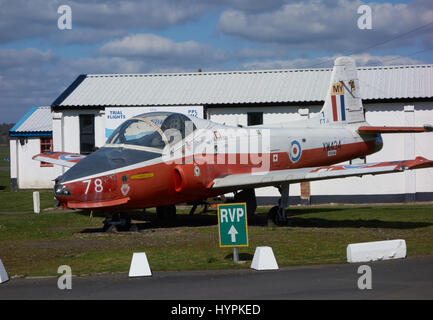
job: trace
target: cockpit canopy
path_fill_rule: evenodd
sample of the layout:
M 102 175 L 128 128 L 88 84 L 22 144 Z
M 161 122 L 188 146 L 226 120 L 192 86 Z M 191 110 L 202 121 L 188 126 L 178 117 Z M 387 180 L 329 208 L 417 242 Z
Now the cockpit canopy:
M 172 144 L 181 140 L 194 131 L 196 127 L 192 120 L 184 114 L 167 112 L 154 112 L 136 116 L 122 123 L 112 134 L 107 140 L 107 144 L 121 144 L 162 149 L 168 144 Z

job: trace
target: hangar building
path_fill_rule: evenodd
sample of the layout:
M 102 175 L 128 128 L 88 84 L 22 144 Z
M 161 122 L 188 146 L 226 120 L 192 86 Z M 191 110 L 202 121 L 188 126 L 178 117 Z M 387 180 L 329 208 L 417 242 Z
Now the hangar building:
M 44 106 L 42 107 L 34 107 L 10 129 L 9 133 L 10 137 L 10 168 L 11 186 L 12 190 L 23 189 L 28 189 L 51 188 L 53 184 L 52 181 L 55 178 L 52 164 L 34 161 L 32 158 L 35 154 L 52 151 L 52 119 L 50 106 Z
M 219 123 L 248 125 L 277 123 L 309 117 L 320 111 L 328 88 L 332 69 L 291 69 L 286 70 L 216 72 L 179 73 L 167 74 L 96 74 L 80 75 L 52 104 L 53 147 L 55 151 L 90 153 L 94 147 L 102 146 L 114 128 L 124 120 L 139 113 L 161 110 L 176 111 L 203 117 Z M 433 122 L 433 65 L 411 65 L 409 66 L 359 67 L 358 72 L 367 121 L 372 125 L 405 126 L 420 126 Z M 330 202 L 363 202 L 418 201 L 433 200 L 433 168 L 398 174 L 322 181 L 303 184 L 302 197 L 311 203 Z M 384 135 L 384 148 L 378 153 L 368 157 L 367 162 L 408 159 L 419 155 L 433 159 L 432 134 L 420 134 Z M 262 203 L 273 203 L 280 195 L 274 187 L 257 189 L 258 200 Z M 300 201 L 301 188 L 295 184 L 290 191 L 292 204 Z M 54 176 L 60 175 L 64 169 L 54 166 Z

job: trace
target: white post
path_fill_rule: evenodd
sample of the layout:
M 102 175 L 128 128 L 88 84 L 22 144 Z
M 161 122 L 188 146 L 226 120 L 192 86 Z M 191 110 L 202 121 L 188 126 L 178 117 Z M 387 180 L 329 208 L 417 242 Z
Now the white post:
M 148 261 L 146 254 L 147 253 L 141 252 L 139 253 L 133 253 L 132 259 L 129 272 L 129 277 L 137 277 L 148 276 L 152 276 L 151 270 Z
M 3 283 L 9 280 L 9 278 L 4 266 L 1 259 L 0 260 L 0 283 Z
M 239 261 L 239 250 L 238 252 L 239 248 L 238 247 L 234 247 L 233 250 L 233 258 L 235 263 L 238 263 Z
M 33 191 L 33 201 L 34 213 L 40 214 L 40 196 L 39 192 L 35 191 L 34 193 Z

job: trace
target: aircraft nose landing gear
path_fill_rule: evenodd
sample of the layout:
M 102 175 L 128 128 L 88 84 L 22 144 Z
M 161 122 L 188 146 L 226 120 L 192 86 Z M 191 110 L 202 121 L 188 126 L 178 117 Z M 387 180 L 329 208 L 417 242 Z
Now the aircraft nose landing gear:
M 130 231 L 137 231 L 137 226 L 132 224 L 131 222 L 131 218 L 127 215 L 125 214 L 121 215 L 120 213 L 112 213 L 114 214 L 107 215 L 103 222 L 103 231 L 106 232 Z
M 289 204 L 289 184 L 285 185 L 283 185 L 278 187 L 278 189 L 281 195 L 281 197 L 279 200 L 279 205 L 271 208 L 268 214 L 269 219 L 273 221 L 275 225 L 280 226 L 287 225 L 288 223 L 288 219 L 286 214 L 285 209 Z

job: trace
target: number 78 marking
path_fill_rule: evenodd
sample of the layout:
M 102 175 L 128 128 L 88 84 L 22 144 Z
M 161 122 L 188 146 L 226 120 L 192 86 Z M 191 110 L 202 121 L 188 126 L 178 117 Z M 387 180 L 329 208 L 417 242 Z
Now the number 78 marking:
M 97 180 L 96 178 L 94 183 L 95 185 L 95 192 L 101 192 L 103 191 L 102 180 L 98 178 Z M 84 180 L 81 182 L 86 183 L 87 183 L 86 189 L 84 194 L 87 194 L 89 190 L 90 185 L 92 180 L 90 179 L 86 180 Z

